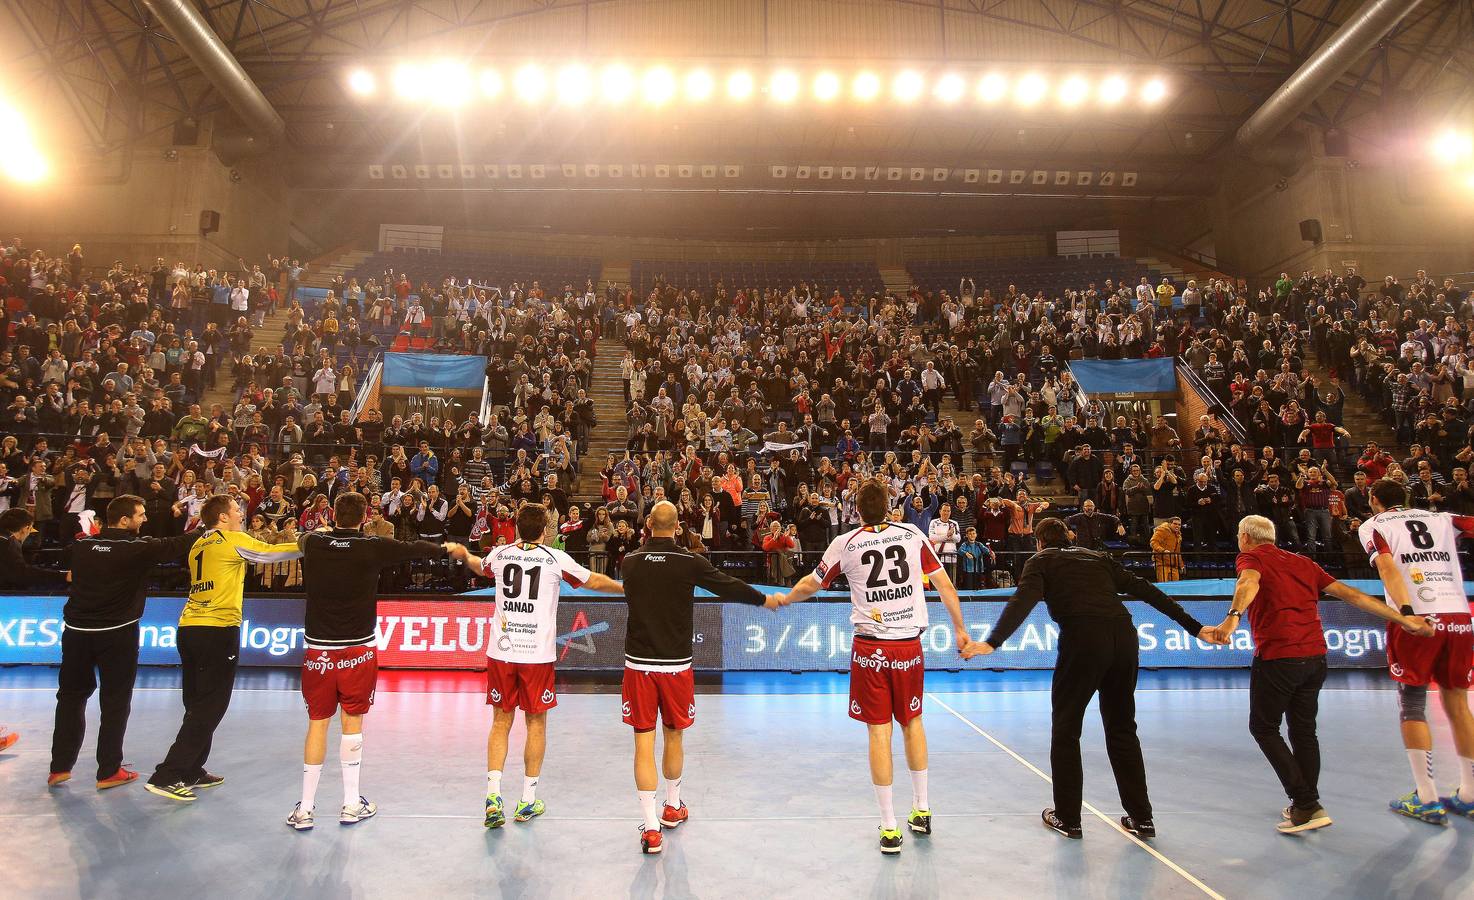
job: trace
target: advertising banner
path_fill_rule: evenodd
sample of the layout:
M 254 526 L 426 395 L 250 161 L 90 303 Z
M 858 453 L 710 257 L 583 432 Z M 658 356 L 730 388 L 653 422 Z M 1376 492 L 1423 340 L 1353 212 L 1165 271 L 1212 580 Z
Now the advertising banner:
M 849 670 L 851 641 L 850 605 L 811 602 L 774 612 L 748 606 L 723 606 L 724 667 L 729 670 Z M 1049 619 L 1043 604 L 1035 608 L 1021 628 L 995 653 L 966 662 L 957 655 L 949 618 L 939 601 L 927 604 L 930 626 L 921 637 L 927 667 L 957 669 L 1046 669 L 1054 666 L 1058 640 L 1058 626 Z M 1245 624 L 1228 646 L 1209 645 L 1197 639 L 1143 603 L 1132 601 L 1126 603 L 1135 619 L 1142 667 L 1248 667 L 1254 648 Z M 1380 667 L 1386 664 L 1384 623 L 1339 602 L 1324 602 L 1320 607 L 1331 667 Z M 985 639 L 1004 604 L 965 600 L 962 611 L 974 639 Z M 1186 600 L 1181 605 L 1206 624 L 1218 625 L 1226 608 L 1224 601 Z
M 384 390 L 447 392 L 480 392 L 484 387 L 486 357 L 476 356 L 390 352 L 385 354 L 382 383 Z

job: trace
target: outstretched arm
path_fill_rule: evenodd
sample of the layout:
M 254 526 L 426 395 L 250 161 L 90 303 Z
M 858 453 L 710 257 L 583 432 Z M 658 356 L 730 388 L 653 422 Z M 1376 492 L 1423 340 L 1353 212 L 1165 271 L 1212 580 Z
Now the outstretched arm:
M 965 655 L 972 643 L 965 624 L 957 591 L 945 569 L 939 568 L 929 573 L 929 577 L 952 621 L 959 655 Z
M 1435 628 L 1422 617 L 1402 614 L 1384 602 L 1340 581 L 1336 581 L 1324 589 L 1324 593 L 1342 600 L 1357 608 L 1374 616 L 1397 624 L 1410 633 L 1424 637 L 1429 637 L 1435 635 Z

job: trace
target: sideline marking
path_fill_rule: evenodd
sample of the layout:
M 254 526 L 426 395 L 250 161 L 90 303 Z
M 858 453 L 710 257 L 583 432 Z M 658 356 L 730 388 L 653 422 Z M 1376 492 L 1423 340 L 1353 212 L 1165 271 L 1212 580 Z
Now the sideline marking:
M 1193 885 L 1215 900 L 1226 900 L 1223 896 L 1210 888 L 1186 870 L 1145 842 L 1128 832 L 1115 821 L 1088 802 L 1082 802 L 1082 807 L 1100 819 L 1128 840 L 1135 844 Z M 1052 785 L 1052 777 L 1047 774 L 936 696 L 927 692 L 933 701 L 1043 780 Z

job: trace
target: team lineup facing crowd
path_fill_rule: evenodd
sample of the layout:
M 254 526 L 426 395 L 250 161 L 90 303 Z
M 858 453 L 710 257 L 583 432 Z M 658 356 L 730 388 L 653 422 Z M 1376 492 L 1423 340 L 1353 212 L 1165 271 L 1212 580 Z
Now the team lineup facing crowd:
M 1332 824 L 1317 792 L 1320 758 L 1315 733 L 1315 699 L 1327 673 L 1317 599 L 1323 591 L 1388 621 L 1388 660 L 1401 700 L 1401 726 L 1416 787 L 1391 805 L 1400 814 L 1441 826 L 1450 812 L 1474 817 L 1474 720 L 1466 699 L 1474 667 L 1474 634 L 1454 541 L 1474 535 L 1474 518 L 1406 508 L 1405 488 L 1384 478 L 1371 489 L 1374 512 L 1359 534 L 1387 590 L 1385 603 L 1336 580 L 1307 558 L 1277 548 L 1273 521 L 1253 515 L 1239 523 L 1239 576 L 1228 614 L 1219 626 L 1204 626 L 1151 583 L 1129 574 L 1110 555 L 1075 546 L 1065 522 L 1047 518 L 1034 527 L 1038 552 L 1025 564 L 1018 588 L 985 639 L 975 639 L 932 541 L 908 523 L 893 521 L 890 487 L 873 478 L 859 487 L 862 526 L 833 539 L 817 568 L 789 591 L 765 596 L 674 542 L 679 513 L 668 500 L 655 504 L 646 520 L 648 539 L 626 556 L 621 582 L 591 571 L 562 551 L 539 542 L 549 510 L 529 503 L 517 513 L 518 540 L 477 556 L 458 543 L 402 542 L 363 533 L 367 498 L 347 491 L 334 501 L 335 521 L 286 544 L 265 545 L 242 532 L 244 509 L 235 498 L 219 494 L 205 503 L 200 529 L 171 539 L 140 536 L 148 517 L 142 499 L 125 494 L 108 504 L 107 527 L 75 544 L 65 619 L 49 788 L 68 783 L 82 743 L 87 698 L 101 689 L 97 788 L 128 785 L 140 776 L 122 765 L 122 745 L 136 669 L 147 572 L 157 563 L 183 555 L 192 577 L 178 632 L 185 714 L 175 741 L 145 786 L 156 795 L 184 803 L 226 780 L 206 769 L 213 735 L 229 705 L 236 669 L 247 563 L 301 557 L 307 604 L 301 688 L 308 714 L 301 796 L 285 823 L 297 830 L 311 830 L 331 719 L 340 716 L 345 826 L 373 817 L 377 808 L 358 791 L 365 719 L 375 696 L 378 569 L 415 557 L 454 557 L 494 581 L 496 592 L 493 638 L 488 641 L 487 702 L 495 711 L 487 746 L 486 828 L 502 827 L 508 818 L 500 791 L 510 729 L 519 708 L 527 721 L 523 789 L 511 817 L 525 823 L 546 811 L 538 792 L 549 711 L 557 705 L 554 671 L 557 602 L 563 583 L 624 596 L 629 607 L 621 701 L 623 719 L 633 730 L 642 853 L 662 852 L 662 831 L 685 824 L 691 813 L 682 801 L 683 733 L 696 719 L 692 658 L 694 589 L 704 587 L 720 601 L 749 603 L 774 609 L 807 600 L 843 576 L 849 587 L 853 632 L 848 713 L 869 728 L 871 778 L 880 812 L 880 850 L 898 853 L 903 841 L 892 795 L 892 721 L 901 726 L 914 797 L 905 823 L 917 835 L 932 834 L 926 738 L 923 726 L 924 664 L 919 636 L 929 623 L 924 591 L 934 588 L 950 618 L 958 652 L 965 660 L 995 652 L 1042 599 L 1061 628 L 1051 755 L 1056 803 L 1041 814 L 1046 827 L 1079 839 L 1083 781 L 1079 742 L 1085 708 L 1096 693 L 1125 814 L 1120 827 L 1143 840 L 1156 835 L 1134 715 L 1138 639 L 1121 595 L 1142 600 L 1208 643 L 1227 643 L 1246 613 L 1257 645 L 1251 685 L 1251 729 L 1291 799 L 1278 828 L 1291 834 Z M 1428 684 L 1438 684 L 1459 757 L 1460 785 L 1446 798 L 1436 792 L 1426 707 Z M 657 804 L 656 725 L 662 726 L 665 803 Z M 27 513 L 11 509 L 0 524 L 13 527 Z M 1290 744 L 1279 732 L 1288 716 Z
M 134 516 L 143 537 L 198 533 L 212 497 L 230 497 L 243 518 L 267 514 L 253 562 L 310 576 L 288 547 L 334 516 L 339 497 L 366 495 L 365 532 L 487 547 L 522 544 L 517 507 L 540 498 L 548 511 L 539 538 L 630 582 L 622 565 L 664 497 L 675 503 L 681 552 L 728 546 L 820 547 L 861 524 L 860 487 L 880 474 L 903 521 L 929 537 L 947 499 L 959 524 L 972 508 L 1008 511 L 998 548 L 1031 550 L 1039 505 L 1012 471 L 965 479 L 959 470 L 966 439 L 975 462 L 1052 459 L 1070 491 L 1138 529 L 1131 493 L 1112 489 L 1091 449 L 1140 449 L 1154 471 L 1145 520 L 1168 519 L 1190 499 L 1177 432 L 1130 421 L 1108 425 L 1098 404 L 1078 407 L 1062 359 L 1177 355 L 1199 361 L 1210 386 L 1248 422 L 1256 445 L 1281 449 L 1244 470 L 1260 482 L 1314 480 L 1290 454 L 1299 445 L 1338 465 L 1339 394 L 1303 376 L 1302 356 L 1310 348 L 1341 378 L 1387 401 L 1401 436 L 1425 439 L 1404 465 L 1374 450 L 1357 461 L 1369 480 L 1344 493 L 1365 511 L 1337 516 L 1333 498 L 1298 489 L 1266 511 L 1279 533 L 1325 543 L 1318 505 L 1326 498 L 1336 526 L 1353 535 L 1372 514 L 1371 485 L 1383 473 L 1410 488 L 1413 506 L 1462 512 L 1474 496 L 1449 462 L 1468 456 L 1465 396 L 1468 298 L 1449 284 L 1441 291 L 1422 273 L 1407 287 L 1391 279 L 1373 291 L 1354 273 L 1286 278 L 1255 297 L 1222 283 L 1188 287 L 1175 311 L 1172 286 L 1088 285 L 1056 297 L 972 289 L 872 299 L 861 312 L 816 288 L 698 292 L 662 283 L 646 298 L 511 285 L 504 291 L 446 282 L 413 290 L 404 278 L 341 286 L 309 315 L 292 297 L 302 267 L 284 262 L 234 273 L 117 267 L 95 282 L 84 278 L 79 248 L 66 260 L 18 252 L 19 241 L 5 243 L 2 293 L 25 301 L 13 331 L 0 328 L 0 400 L 7 400 L 0 464 L 27 475 L 0 482 L 1 494 L 65 542 L 82 511 L 105 515 L 119 493 L 137 493 L 146 505 Z M 359 326 L 402 319 L 431 332 L 440 350 L 484 352 L 498 412 L 492 422 L 348 420 L 353 381 L 334 355 L 365 340 Z M 582 529 L 565 490 L 594 421 L 586 390 L 599 334 L 616 334 L 629 345 L 630 458 L 606 465 L 607 501 Z M 193 708 L 155 788 L 210 784 L 199 755 L 229 696 L 218 668 L 186 685 Z M 1223 500 L 1220 523 L 1265 507 L 1234 508 L 1231 473 L 1240 467 L 1221 426 L 1210 421 L 1191 442 L 1211 460 L 1203 468 Z M 288 307 L 290 348 L 250 350 L 251 321 L 283 301 Z M 241 402 L 208 416 L 189 405 L 228 364 Z M 970 587 L 979 575 L 950 533 L 930 551 Z M 944 390 L 983 418 L 968 435 L 939 414 Z M 222 635 L 202 630 L 190 658 L 208 661 L 223 652 Z M 754 472 L 760 449 L 774 436 L 791 450 Z M 1099 546 L 1092 521 L 1071 519 L 1083 545 Z M 98 674 L 127 641 L 95 650 Z M 307 777 L 326 752 L 325 723 Z M 1438 800 L 1419 781 L 1419 804 Z M 106 712 L 102 731 L 122 733 Z M 1132 821 L 1151 822 L 1138 803 Z

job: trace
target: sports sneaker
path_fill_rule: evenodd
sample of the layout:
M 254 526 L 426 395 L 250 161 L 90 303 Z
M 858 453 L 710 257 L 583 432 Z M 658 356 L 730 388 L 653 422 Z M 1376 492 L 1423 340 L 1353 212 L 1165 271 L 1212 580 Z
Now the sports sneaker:
M 689 811 L 683 801 L 678 808 L 667 804 L 663 808 L 660 818 L 660 824 L 666 828 L 675 828 L 687 821 L 689 817 Z
M 121 766 L 117 772 L 105 779 L 99 779 L 96 784 L 98 790 L 104 790 L 128 784 L 138 779 L 140 774 Z
M 1153 821 L 1149 819 L 1139 821 L 1128 815 L 1121 817 L 1120 822 L 1122 828 L 1139 839 L 1148 840 L 1156 837 L 1156 829 Z
M 145 786 L 146 790 L 156 795 L 180 802 L 193 802 L 198 798 L 184 782 L 176 782 L 170 785 L 158 785 L 148 781 Z
M 641 834 L 640 841 L 642 854 L 657 854 L 662 852 L 662 835 L 659 829 L 645 829 L 641 823 L 640 830 Z
M 1290 834 L 1323 828 L 1334 823 L 1323 807 L 1317 804 L 1313 809 L 1305 810 L 1293 805 L 1286 808 L 1282 814 L 1283 820 L 1275 826 L 1280 833 Z
M 340 810 L 340 825 L 351 825 L 374 816 L 376 812 L 376 806 L 360 795 L 356 804 L 346 805 Z
M 485 799 L 485 811 L 484 826 L 491 829 L 498 828 L 505 824 L 506 819 L 500 794 Z
M 932 824 L 930 810 L 922 810 L 912 809 L 908 815 L 907 824 L 912 832 L 929 836 L 932 832 Z
M 1389 803 L 1389 808 L 1398 814 L 1432 824 L 1441 826 L 1447 824 L 1447 812 L 1443 804 L 1436 800 L 1429 803 L 1420 803 L 1417 792 L 1413 792 Z
M 311 830 L 314 826 L 313 809 L 303 810 L 300 801 L 295 806 L 293 812 L 285 819 L 286 825 L 300 831 Z
M 71 774 L 68 770 L 67 772 L 53 772 L 48 775 L 47 784 L 48 788 L 59 786 L 71 779 Z
M 1474 819 L 1474 800 L 1465 801 L 1460 795 L 1460 790 L 1455 790 L 1451 796 L 1440 798 L 1447 812 L 1468 817 Z
M 529 821 L 535 817 L 542 815 L 545 811 L 545 805 L 543 800 L 539 799 L 531 801 L 524 801 L 519 803 L 516 808 L 514 814 L 515 821 L 520 822 L 525 822 Z
M 218 786 L 224 783 L 225 779 L 223 776 L 215 775 L 208 772 L 202 772 L 193 782 L 191 788 L 205 788 Z
M 1080 825 L 1067 825 L 1055 812 L 1054 808 L 1047 808 L 1042 811 L 1041 818 L 1046 827 L 1068 838 L 1078 840 L 1084 836 Z
M 18 732 L 8 731 L 0 729 L 0 753 L 12 746 L 18 741 L 20 736 Z
M 903 836 L 899 829 L 887 829 L 881 826 L 879 841 L 880 852 L 884 854 L 898 854 L 901 850 L 903 843 Z

